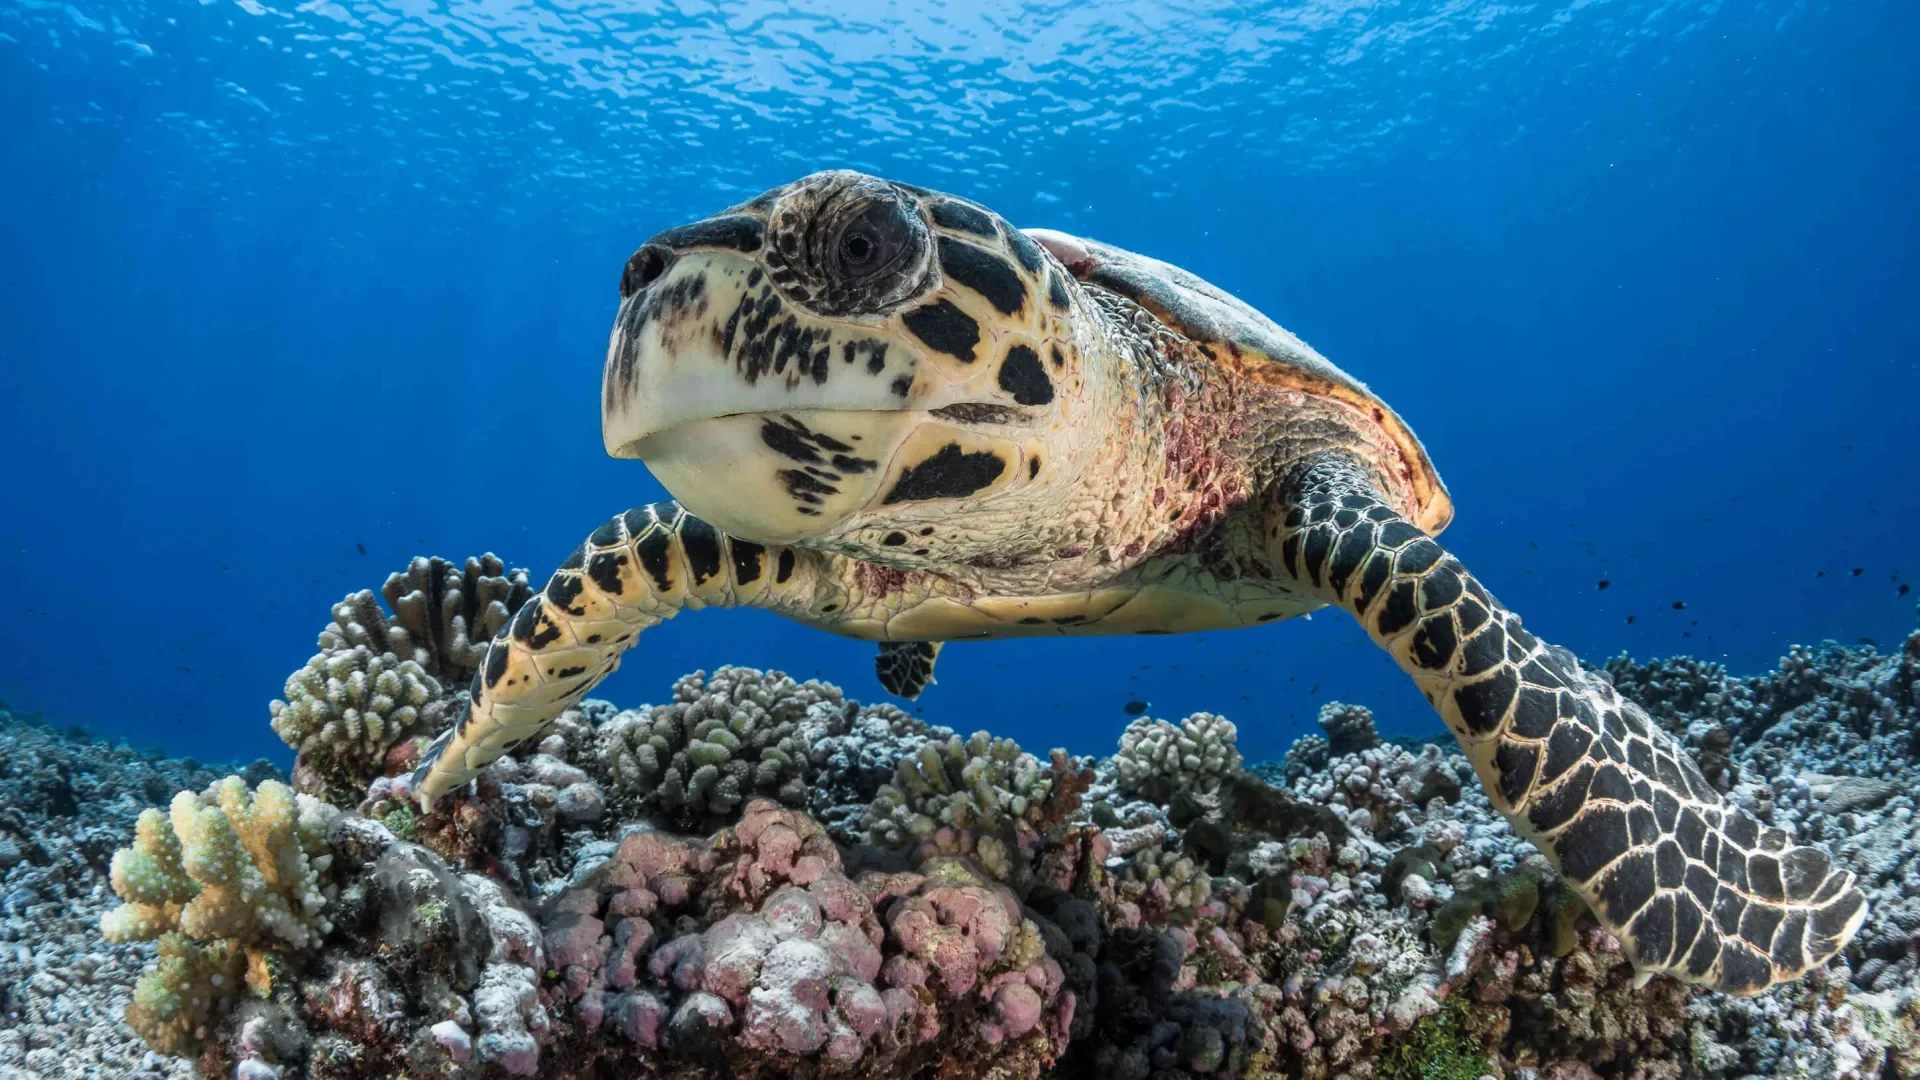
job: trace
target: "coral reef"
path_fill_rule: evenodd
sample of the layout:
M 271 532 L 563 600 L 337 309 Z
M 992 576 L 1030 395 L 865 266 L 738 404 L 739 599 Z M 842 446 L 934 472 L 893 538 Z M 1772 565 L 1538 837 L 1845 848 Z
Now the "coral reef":
M 1241 764 L 1235 724 L 1212 713 L 1195 713 L 1176 726 L 1165 721 L 1142 717 L 1131 722 L 1122 734 L 1113 761 L 1120 791 L 1158 802 L 1167 802 L 1177 790 L 1205 794 L 1216 790 L 1223 779 Z
M 864 819 L 870 842 L 877 846 L 899 848 L 917 845 L 933 850 L 974 855 L 987 870 L 1001 880 L 1010 880 L 1036 843 L 1053 777 L 1034 756 L 1021 750 L 1015 742 L 980 731 L 963 741 L 956 734 L 943 742 L 929 742 L 898 762 L 892 782 L 880 786 Z
M 696 672 L 674 683 L 672 704 L 618 714 L 601 730 L 597 770 L 606 784 L 636 808 L 659 810 L 678 823 L 693 825 L 726 818 L 751 796 L 764 795 L 791 807 L 806 805 L 808 748 L 797 736 L 798 725 L 812 705 L 842 701 L 838 689 L 812 681 L 800 685 L 782 673 L 727 666 L 712 673 Z
M 1920 631 L 1895 655 L 1832 645 L 1791 651 L 1775 673 L 1741 679 L 1689 658 L 1608 667 L 1704 758 L 1732 800 L 1802 839 L 1827 844 L 1869 889 L 1875 915 L 1838 962 L 1755 998 L 1738 1000 L 1657 977 L 1644 984 L 1540 853 L 1494 811 L 1464 757 L 1442 746 L 1381 740 L 1366 710 L 1334 703 L 1283 762 L 1243 766 L 1224 718 L 1135 722 L 1109 759 L 1039 758 L 983 732 L 964 739 L 887 706 L 861 706 L 830 685 L 734 667 L 681 679 L 669 704 L 623 711 L 597 700 L 569 710 L 543 742 L 500 760 L 429 816 L 412 809 L 401 739 L 339 814 L 255 774 L 245 783 L 158 762 L 106 779 L 81 761 L 89 747 L 22 725 L 25 767 L 0 755 L 0 785 L 53 792 L 27 812 L 0 810 L 0 1075 L 188 1074 L 184 1061 L 137 1051 L 120 1011 L 160 1050 L 194 1052 L 200 1074 L 289 1080 L 379 1077 L 991 1077 L 1130 1080 L 1256 1077 L 1296 1080 L 1736 1080 L 1764 1076 L 1867 1080 L 1920 1079 L 1920 851 L 1913 792 L 1920 788 Z M 110 937 L 49 966 L 13 897 L 24 888 L 26 910 L 51 918 L 71 903 Z M 109 1033 L 83 1037 L 80 1066 L 54 1049 L 84 1016 Z M 135 808 L 183 787 L 173 817 Z M 109 913 L 109 884 L 127 903 Z
M 136 1076 L 182 1080 L 192 1075 L 191 1063 L 156 1052 L 124 1022 L 140 973 L 155 961 L 155 944 L 104 942 L 100 919 L 119 902 L 108 881 L 112 854 L 134 836 L 141 809 L 181 790 L 204 790 L 230 770 L 254 784 L 280 774 L 265 760 L 238 770 L 209 768 L 191 760 L 167 759 L 73 731 L 62 732 L 0 708 L 0 838 L 18 857 L 0 859 L 0 1078 L 7 1080 Z
M 405 572 L 390 575 L 381 592 L 393 610 L 390 616 L 369 589 L 352 594 L 333 606 L 331 623 L 318 635 L 319 652 L 286 680 L 283 699 L 269 703 L 273 730 L 299 754 L 296 786 L 344 806 L 356 801 L 358 790 L 382 771 L 389 749 L 406 735 L 433 735 L 449 723 L 490 639 L 531 595 L 525 569 L 509 569 L 489 552 L 459 566 L 440 558 L 415 557 Z
M 325 832 L 339 814 L 332 807 L 270 779 L 251 792 L 242 778 L 230 775 L 201 793 L 178 792 L 166 814 L 149 808 L 137 819 L 134 845 L 114 853 L 110 871 L 111 888 L 125 903 L 101 917 L 101 935 L 114 944 L 160 938 L 158 962 L 139 978 L 127 1016 L 130 1024 L 158 1051 L 196 1054 L 218 1002 L 237 989 L 243 971 L 247 987 L 262 996 L 272 991 L 272 962 L 285 954 L 311 950 L 332 928 L 323 913 L 332 890 L 324 875 L 333 860 Z

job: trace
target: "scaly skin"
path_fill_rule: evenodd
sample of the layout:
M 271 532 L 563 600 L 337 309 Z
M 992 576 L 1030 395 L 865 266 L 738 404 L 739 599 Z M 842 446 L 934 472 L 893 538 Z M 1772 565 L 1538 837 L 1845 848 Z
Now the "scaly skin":
M 761 545 L 720 533 L 670 500 L 616 515 L 594 531 L 490 643 L 468 691 L 468 706 L 456 724 L 429 748 L 413 779 L 425 807 L 495 759 L 543 736 L 557 715 L 611 673 L 640 633 L 686 610 L 710 607 L 759 607 L 808 623 L 833 624 L 845 617 L 850 598 L 861 597 L 866 611 L 865 568 L 841 556 L 780 545 Z M 928 577 L 923 585 L 930 594 L 939 583 Z
M 1790 845 L 1783 830 L 1763 827 L 1748 811 L 1727 804 L 1670 735 L 1568 652 L 1540 641 L 1482 587 L 1457 559 L 1380 499 L 1368 470 L 1343 454 L 1319 454 L 1295 463 L 1275 490 L 1267 512 L 1270 549 L 1291 576 L 1349 612 L 1416 682 L 1473 763 L 1496 808 L 1546 855 L 1626 948 L 1642 982 L 1658 971 L 1737 994 L 1751 994 L 1825 963 L 1853 936 L 1867 913 L 1852 873 L 1836 868 L 1822 849 Z
M 548 725 L 616 666 L 639 633 L 687 608 L 757 606 L 835 633 L 883 643 L 878 670 L 887 689 L 911 698 L 928 685 L 942 641 L 1061 634 L 1153 634 L 1251 626 L 1336 604 L 1353 614 L 1414 680 L 1460 741 L 1497 807 L 1548 856 L 1626 947 L 1642 979 L 1656 973 L 1750 994 L 1828 960 L 1862 924 L 1866 906 L 1850 875 L 1723 801 L 1669 737 L 1568 653 L 1537 641 L 1433 540 L 1453 506 L 1417 439 L 1382 401 L 1262 315 L 1180 269 L 1064 234 L 1024 233 L 964 200 L 848 173 L 821 173 L 648 242 L 627 265 L 603 383 L 603 433 L 611 454 L 642 458 L 678 500 L 630 511 L 597 530 L 489 646 L 461 721 L 428 752 L 415 784 L 427 807 Z

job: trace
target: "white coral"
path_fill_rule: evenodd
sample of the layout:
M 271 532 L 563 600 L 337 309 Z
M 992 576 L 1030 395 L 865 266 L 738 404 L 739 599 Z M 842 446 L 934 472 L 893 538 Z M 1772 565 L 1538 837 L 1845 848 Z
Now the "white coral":
M 1166 721 L 1142 717 L 1130 723 L 1122 735 L 1113 763 L 1121 791 L 1166 803 L 1177 790 L 1206 795 L 1218 789 L 1221 782 L 1242 764 L 1237 747 L 1237 728 L 1231 721 L 1215 714 L 1201 712 L 1190 715 L 1177 726 Z
M 377 760 L 395 740 L 419 722 L 423 708 L 441 696 L 442 686 L 415 661 L 399 659 L 391 653 L 377 653 L 364 644 L 318 653 L 285 683 L 286 699 L 270 702 L 273 730 L 290 746 L 303 753 L 322 754 L 347 764 L 364 765 Z

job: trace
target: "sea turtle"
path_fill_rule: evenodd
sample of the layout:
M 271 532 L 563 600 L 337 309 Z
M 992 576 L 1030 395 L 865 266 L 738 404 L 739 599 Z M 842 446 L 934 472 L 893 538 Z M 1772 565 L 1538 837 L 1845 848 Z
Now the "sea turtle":
M 1471 759 L 1493 804 L 1552 861 L 1625 947 L 1641 982 L 1656 974 L 1750 994 L 1828 961 L 1862 924 L 1867 905 L 1851 874 L 1724 800 L 1670 736 L 1571 654 L 1536 638 L 1433 538 L 1453 517 L 1452 502 L 1421 444 L 1393 410 L 1298 339 L 1234 297 L 1171 265 L 1060 232 L 1021 230 L 965 199 L 843 170 L 813 174 L 712 217 L 654 235 L 626 263 L 602 381 L 602 429 L 610 455 L 642 459 L 676 499 L 628 510 L 597 528 L 489 646 L 461 720 L 427 752 L 415 785 L 427 807 L 505 752 L 542 736 L 556 715 L 608 674 L 641 631 L 688 608 L 754 606 L 881 646 L 881 679 L 908 697 L 928 683 L 941 641 L 1038 635 L 1155 634 L 1252 626 L 1334 605 L 1348 611 L 1413 679 Z

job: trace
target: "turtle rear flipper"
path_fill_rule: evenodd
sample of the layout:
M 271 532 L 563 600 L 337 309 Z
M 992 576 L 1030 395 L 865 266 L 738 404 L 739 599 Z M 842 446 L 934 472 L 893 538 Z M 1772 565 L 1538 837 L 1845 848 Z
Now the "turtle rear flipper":
M 1328 452 L 1296 464 L 1276 489 L 1265 532 L 1271 556 L 1294 580 L 1349 611 L 1423 690 L 1473 763 L 1495 807 L 1552 860 L 1606 928 L 1621 940 L 1641 982 L 1658 972 L 1736 994 L 1752 994 L 1825 963 L 1847 943 L 1864 920 L 1867 904 L 1851 873 L 1835 867 L 1824 849 L 1789 845 L 1788 836 L 1721 798 L 1670 734 L 1567 651 L 1541 642 L 1483 588 L 1456 558 L 1382 500 L 1367 471 L 1350 457 Z
M 926 686 L 936 682 L 933 673 L 937 657 L 944 643 L 919 641 L 881 642 L 876 660 L 877 677 L 888 693 L 910 700 L 916 699 Z

